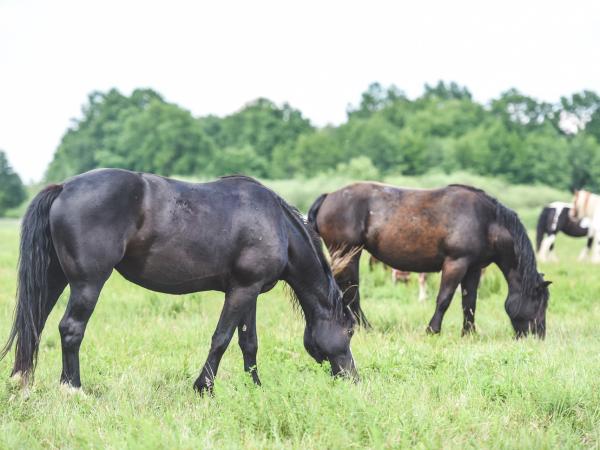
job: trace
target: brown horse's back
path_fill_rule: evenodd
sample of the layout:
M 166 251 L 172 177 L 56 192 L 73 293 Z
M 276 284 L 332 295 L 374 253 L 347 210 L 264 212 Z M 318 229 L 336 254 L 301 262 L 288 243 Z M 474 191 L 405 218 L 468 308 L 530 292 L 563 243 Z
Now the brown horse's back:
M 485 201 L 476 191 L 460 186 L 450 186 L 441 189 L 429 190 L 403 189 L 383 184 L 362 182 L 350 185 L 327 196 L 320 207 L 317 223 L 318 230 L 329 248 L 348 246 L 362 246 L 373 255 L 387 264 L 400 270 L 424 272 L 440 271 L 446 257 L 461 257 L 464 253 L 484 258 L 489 249 L 488 225 L 494 216 L 494 206 Z M 488 214 L 491 220 L 474 220 Z

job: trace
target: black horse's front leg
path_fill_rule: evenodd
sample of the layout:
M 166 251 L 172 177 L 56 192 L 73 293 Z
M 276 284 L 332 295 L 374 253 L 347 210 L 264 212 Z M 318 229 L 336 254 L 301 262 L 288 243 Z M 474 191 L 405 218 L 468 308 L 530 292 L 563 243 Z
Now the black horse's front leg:
M 244 315 L 238 326 L 238 333 L 239 345 L 243 354 L 244 364 L 244 370 L 250 373 L 255 384 L 260 386 L 261 384 L 258 374 L 256 357 L 258 348 L 258 343 L 256 327 L 256 298 L 252 305 Z
M 222 356 L 229 344 L 237 326 L 239 325 L 242 318 L 255 303 L 260 290 L 253 287 L 237 287 L 226 293 L 224 305 L 215 331 L 212 338 L 211 345 L 207 359 L 199 376 L 194 383 L 194 389 L 201 394 L 207 393 L 212 393 L 215 379 Z

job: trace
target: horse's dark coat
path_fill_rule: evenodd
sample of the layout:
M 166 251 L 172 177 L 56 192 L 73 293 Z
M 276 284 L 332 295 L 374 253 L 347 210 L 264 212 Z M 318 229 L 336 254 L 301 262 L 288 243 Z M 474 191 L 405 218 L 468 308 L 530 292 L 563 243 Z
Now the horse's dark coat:
M 201 392 L 211 389 L 221 357 L 237 327 L 246 370 L 250 372 L 255 382 L 259 383 L 256 367 L 257 340 L 255 322 L 257 295 L 271 289 L 278 280 L 285 280 L 293 289 L 306 319 L 304 342 L 307 350 L 317 361 L 330 360 L 334 375 L 343 371 L 357 375 L 349 345 L 354 322 L 351 314 L 343 305 L 341 294 L 322 251 L 319 238 L 302 220 L 298 212 L 273 192 L 254 180 L 240 176 L 227 177 L 210 183 L 192 184 L 152 175 L 114 169 L 104 169 L 85 173 L 43 191 L 33 200 L 24 218 L 20 259 L 19 288 L 15 322 L 4 355 L 16 338 L 16 356 L 13 372 L 27 376 L 33 372 L 41 332 L 48 315 L 67 283 L 72 287 L 67 309 L 60 325 L 63 359 L 61 382 L 80 387 L 79 350 L 87 323 L 93 311 L 103 285 L 115 267 L 128 281 L 159 292 L 181 294 L 215 289 L 225 293 L 225 303 L 212 342 L 207 361 L 194 387 Z
M 537 271 L 534 252 L 525 230 L 516 214 L 480 190 L 466 186 L 452 185 L 442 189 L 428 190 L 403 189 L 383 184 L 366 182 L 353 184 L 332 193 L 320 196 L 309 210 L 309 221 L 321 235 L 330 250 L 361 247 L 386 264 L 403 271 L 420 272 L 442 271 L 442 278 L 435 311 L 427 330 L 437 334 L 440 330 L 443 316 L 458 285 L 462 285 L 464 318 L 463 333 L 473 330 L 477 290 L 482 268 L 492 263 L 497 263 L 508 283 L 509 291 L 505 306 L 517 335 L 523 335 L 532 330 L 542 337 L 545 333 L 545 314 L 548 298 L 547 283 Z M 338 283 L 345 293 L 344 300 L 363 323 L 368 324 L 360 306 L 358 265 L 360 256 L 360 251 L 337 277 Z

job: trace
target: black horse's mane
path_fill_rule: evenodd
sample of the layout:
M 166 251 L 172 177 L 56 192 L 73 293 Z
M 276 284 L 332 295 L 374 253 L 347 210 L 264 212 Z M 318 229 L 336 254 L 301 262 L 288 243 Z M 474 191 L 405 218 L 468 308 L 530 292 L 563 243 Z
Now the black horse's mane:
M 498 223 L 509 231 L 513 239 L 514 252 L 517 259 L 517 269 L 520 273 L 523 292 L 525 295 L 531 298 L 539 297 L 539 288 L 543 279 L 537 270 L 536 257 L 530 240 L 525 229 L 516 212 L 506 207 L 495 198 L 491 196 L 481 189 L 466 185 L 458 184 L 452 184 L 448 187 L 456 187 L 468 190 L 477 194 L 493 205 Z
M 307 224 L 302 214 L 296 207 L 291 205 L 275 192 L 254 178 L 246 175 L 238 174 L 233 174 L 220 177 L 219 179 L 238 179 L 250 182 L 258 185 L 269 191 L 278 201 L 283 210 L 293 222 L 307 238 L 323 269 L 329 281 L 328 298 L 330 304 L 334 306 L 333 311 L 335 317 L 342 317 L 344 307 L 342 299 L 337 290 L 337 286 L 329 263 L 323 251 L 323 247 L 321 239 L 315 230 Z M 300 307 L 300 301 L 294 290 L 290 288 L 288 292 L 295 305 Z M 297 308 L 301 311 L 303 309 Z

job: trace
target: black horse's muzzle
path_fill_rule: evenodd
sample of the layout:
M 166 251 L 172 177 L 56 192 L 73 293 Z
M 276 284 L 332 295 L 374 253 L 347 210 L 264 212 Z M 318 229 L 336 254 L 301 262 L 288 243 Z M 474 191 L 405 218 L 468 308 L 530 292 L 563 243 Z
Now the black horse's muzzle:
M 331 364 L 331 372 L 334 377 L 343 377 L 351 379 L 354 383 L 360 381 L 360 380 L 352 354 L 349 349 L 345 354 L 340 356 L 330 357 L 329 360 Z

